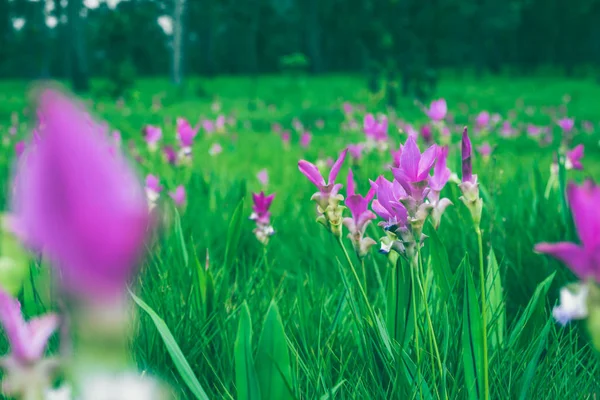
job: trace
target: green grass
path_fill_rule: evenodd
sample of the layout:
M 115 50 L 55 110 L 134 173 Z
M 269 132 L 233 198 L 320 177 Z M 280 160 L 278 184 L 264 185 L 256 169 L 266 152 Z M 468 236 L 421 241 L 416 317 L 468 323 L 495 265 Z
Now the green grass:
M 168 198 L 163 199 L 164 214 L 132 290 L 165 322 L 208 398 L 253 398 L 254 385 L 270 376 L 278 377 L 281 391 L 297 399 L 394 398 L 467 398 L 481 393 L 481 359 L 468 353 L 481 348 L 480 289 L 477 238 L 456 184 L 449 183 L 442 194 L 455 203 L 446 212 L 437 233 L 427 226 L 421 273 L 422 292 L 408 274 L 408 263 L 399 263 L 396 271 L 375 248 L 365 261 L 368 303 L 364 300 L 345 256 L 334 237 L 316 222 L 315 204 L 309 200 L 315 190 L 297 168 L 299 158 L 335 157 L 346 144 L 360 140 L 361 133 L 340 132 L 342 101 L 366 104 L 368 111 L 384 111 L 381 96 L 369 96 L 362 78 L 329 75 L 297 82 L 282 77 L 228 78 L 190 81 L 184 90 L 173 90 L 164 80 L 142 80 L 123 109 L 94 93 L 94 111 L 136 144 L 141 156 L 140 172 L 157 174 L 168 189 L 184 183 L 188 193 L 188 207 L 178 215 Z M 577 239 L 563 215 L 560 197 L 555 191 L 549 199 L 543 197 L 552 157 L 559 143 L 541 148 L 531 138 L 504 139 L 492 134 L 485 139 L 498 146 L 489 162 L 477 157 L 474 167 L 484 191 L 483 246 L 488 273 L 489 394 L 492 399 L 520 398 L 589 398 L 598 393 L 598 358 L 588 343 L 584 323 L 575 323 L 561 329 L 550 315 L 560 287 L 575 279 L 565 267 L 532 251 L 535 242 Z M 518 122 L 554 125 L 542 107 L 560 107 L 563 95 L 571 94 L 568 115 L 598 123 L 600 115 L 596 101 L 600 95 L 600 87 L 589 81 L 548 78 L 491 78 L 478 81 L 449 77 L 440 83 L 438 97 L 445 97 L 459 124 L 465 124 L 481 109 L 503 114 L 514 111 Z M 162 125 L 166 142 L 175 143 L 173 120 L 180 115 L 195 121 L 201 116 L 216 117 L 210 108 L 214 96 L 222 100 L 223 112 L 237 116 L 238 128 L 196 141 L 193 168 L 168 166 L 158 154 L 147 153 L 140 132 L 145 123 Z M 183 378 L 152 319 L 139 309 L 131 346 L 137 366 L 170 382 L 182 398 L 193 398 L 188 379 Z M 270 177 L 268 191 L 277 193 L 272 209 L 275 235 L 265 250 L 252 235 L 250 192 L 261 190 L 255 173 L 267 167 Z M 297 134 L 290 150 L 284 150 L 278 137 L 270 131 L 271 122 L 280 122 L 287 127 L 295 116 L 310 126 L 319 118 L 325 119 L 325 130 L 312 129 L 315 137 L 308 151 L 299 147 Z M 13 110 L 26 122 L 26 84 L 19 82 L 0 82 L 0 131 L 4 136 Z M 370 153 L 354 173 L 362 194 L 366 192 L 369 180 L 388 172 L 389 154 Z M 600 170 L 597 128 L 596 133 L 576 135 L 574 143 L 586 143 L 585 171 L 568 171 L 569 180 L 597 175 Z M 410 331 L 404 336 L 390 333 L 389 283 L 398 271 L 399 315 L 411 317 L 399 326 Z M 404 119 L 420 125 L 426 119 L 412 100 L 402 98 L 395 112 Z M 454 132 L 449 166 L 458 173 L 460 132 Z M 264 334 L 277 344 L 274 362 L 259 339 Z M 164 93 L 162 110 L 151 111 L 152 95 Z M 223 153 L 213 158 L 207 152 L 215 141 L 223 144 Z M 0 163 L 7 177 L 12 153 L 7 149 Z M 384 234 L 375 224 L 366 232 L 376 240 Z M 406 139 L 393 128 L 390 135 L 396 144 Z M 407 305 L 409 289 L 414 291 L 417 307 Z M 530 116 L 517 99 L 536 109 Z M 350 260 L 361 274 L 360 264 L 351 251 Z M 345 183 L 348 160 L 338 181 Z M 242 375 L 239 359 L 250 363 Z M 207 251 L 210 255 L 209 272 L 204 272 Z M 273 301 L 280 316 L 268 310 Z M 486 257 L 493 250 L 497 264 Z M 256 360 L 257 378 L 252 377 L 253 364 Z M 249 98 L 259 101 L 249 109 Z M 198 97 L 199 86 L 208 95 Z M 287 339 L 281 340 L 280 324 Z M 234 213 L 243 198 L 243 208 Z

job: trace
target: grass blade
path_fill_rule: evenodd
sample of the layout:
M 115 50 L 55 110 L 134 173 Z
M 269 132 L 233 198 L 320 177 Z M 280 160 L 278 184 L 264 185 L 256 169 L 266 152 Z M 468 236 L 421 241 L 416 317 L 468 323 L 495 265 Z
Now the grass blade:
M 502 345 L 504 340 L 505 322 L 505 306 L 503 296 L 502 282 L 500 277 L 499 266 L 492 247 L 489 252 L 486 282 L 487 302 L 486 306 L 487 310 L 486 314 L 488 321 L 485 322 L 488 324 L 492 348 L 498 347 Z
M 465 268 L 465 287 L 463 313 L 462 346 L 463 350 L 463 360 L 465 375 L 465 383 L 469 399 L 475 399 L 482 398 L 481 394 L 483 390 L 483 379 L 482 372 L 484 367 L 483 362 L 482 323 L 482 317 L 473 280 L 472 272 L 469 268 Z
M 196 399 L 204 400 L 208 400 L 206 393 L 194 374 L 190 366 L 172 334 L 163 319 L 147 304 L 131 292 L 129 293 L 137 305 L 149 315 L 157 329 L 172 359 L 175 366 L 183 380 L 194 395 Z
M 271 301 L 262 329 L 259 340 L 258 349 L 256 357 L 256 369 L 262 397 L 263 400 L 279 400 L 292 399 L 293 397 L 289 390 L 292 382 L 291 365 L 288 346 L 283 324 L 276 303 Z
M 237 395 L 237 400 L 258 400 L 261 398 L 259 384 L 253 359 L 251 346 L 252 340 L 252 326 L 250 312 L 247 304 L 245 301 L 241 308 L 240 318 L 239 322 L 237 335 L 234 346 L 235 364 L 235 368 Z
M 225 252 L 224 271 L 230 271 L 233 265 L 238 247 L 241 234 L 241 229 L 244 203 L 244 199 L 242 198 L 236 208 L 229 223 Z

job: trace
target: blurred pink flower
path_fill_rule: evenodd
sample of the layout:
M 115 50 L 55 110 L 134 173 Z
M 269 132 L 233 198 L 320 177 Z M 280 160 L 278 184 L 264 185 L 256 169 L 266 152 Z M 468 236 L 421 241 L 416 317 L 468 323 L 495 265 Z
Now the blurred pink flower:
M 342 106 L 342 111 L 343 109 L 344 114 L 348 115 L 353 113 L 353 108 L 352 104 L 348 102 L 344 102 Z
M 17 157 L 20 157 L 26 149 L 26 145 L 25 141 L 18 141 L 15 145 L 14 147 L 15 153 Z
M 490 116 L 489 112 L 486 111 L 482 111 L 477 115 L 476 120 L 476 125 L 478 129 L 482 129 L 486 128 L 489 124 L 490 122 Z
M 443 99 L 435 100 L 431 102 L 430 106 L 426 113 L 431 120 L 436 121 L 442 121 L 445 117 L 447 113 L 447 104 L 444 98 Z
M 169 195 L 173 200 L 176 206 L 180 207 L 185 205 L 186 201 L 186 191 L 184 186 L 180 185 L 173 191 L 169 192 Z
M 12 206 L 20 231 L 24 233 L 27 244 L 39 251 L 43 251 L 60 271 L 64 287 L 74 293 L 87 298 L 121 295 L 125 289 L 144 247 L 149 221 L 148 209 L 143 190 L 136 176 L 119 153 L 111 155 L 109 151 L 110 142 L 97 131 L 98 125 L 89 123 L 89 117 L 82 108 L 60 93 L 53 90 L 44 90 L 39 96 L 39 109 L 44 118 L 44 127 L 37 140 L 34 151 L 29 152 L 26 159 L 17 166 Z
M 532 137 L 536 137 L 540 135 L 542 133 L 542 129 L 541 128 L 537 126 L 532 124 L 528 124 L 527 127 L 527 134 Z
M 11 297 L 10 295 L 0 288 L 0 320 L 10 344 L 11 352 L 9 359 L 14 362 L 21 365 L 27 365 L 40 361 L 44 354 L 48 341 L 59 325 L 59 319 L 57 315 L 53 314 L 48 314 L 41 317 L 33 318 L 26 322 L 23 318 L 21 311 L 21 306 L 18 300 Z
M 307 148 L 310 144 L 312 140 L 312 135 L 310 132 L 306 131 L 301 135 L 300 144 L 303 148 Z
M 276 194 L 272 194 L 267 197 L 262 190 L 259 194 L 253 193 L 252 195 L 253 205 L 252 207 L 253 213 L 250 218 L 260 224 L 266 225 L 270 224 L 270 215 L 269 209 L 274 198 Z
M 583 164 L 580 162 L 584 155 L 584 146 L 585 145 L 581 144 L 566 152 L 567 165 L 566 168 L 569 169 L 583 170 Z
M 143 130 L 145 140 L 148 146 L 152 150 L 156 150 L 158 143 L 162 137 L 162 128 L 150 125 L 146 125 Z
M 388 137 L 388 121 L 387 117 L 383 115 L 378 117 L 377 119 L 371 114 L 366 114 L 364 118 L 363 125 L 363 129 L 366 136 L 371 139 L 377 141 L 387 141 Z
M 316 125 L 317 129 L 322 130 L 325 126 L 325 121 L 323 119 L 318 119 L 315 123 L 315 127 Z
M 284 145 L 285 146 L 289 146 L 289 145 L 291 141 L 291 133 L 287 130 L 286 130 L 281 133 L 281 138 Z
M 567 133 L 571 132 L 574 126 L 574 119 L 570 118 L 563 118 L 559 120 L 558 119 L 557 123 L 559 127 L 563 130 L 563 132 Z
M 488 142 L 485 142 L 479 146 L 476 147 L 476 148 L 480 155 L 484 156 L 482 157 L 487 157 L 491 155 L 492 149 L 492 148 Z
M 177 161 L 177 154 L 175 150 L 174 150 L 172 146 L 165 146 L 163 149 L 163 153 L 167 162 L 172 165 L 174 165 Z
M 201 122 L 202 129 L 203 129 L 206 134 L 210 134 L 214 133 L 215 129 L 215 124 L 212 120 L 208 119 L 203 119 Z
M 269 181 L 269 178 L 267 169 L 261 169 L 257 174 L 257 178 L 259 181 L 263 186 L 267 186 Z
M 347 148 L 351 157 L 353 161 L 359 161 L 362 157 L 363 155 L 364 145 L 361 143 L 357 144 L 348 144 Z
M 433 143 L 432 127 L 428 124 L 424 124 L 421 128 L 420 134 L 425 143 L 429 145 Z
M 282 131 L 282 127 L 280 123 L 273 123 L 271 126 L 272 131 L 276 133 L 281 133 Z
M 209 151 L 209 155 L 214 156 L 218 155 L 219 154 L 223 151 L 223 149 L 220 143 L 215 143 L 210 147 Z
M 182 148 L 189 148 L 193 145 L 193 141 L 198 131 L 198 128 L 193 128 L 190 124 L 186 119 L 182 118 L 177 118 L 176 122 L 177 128 L 177 136 L 179 143 Z

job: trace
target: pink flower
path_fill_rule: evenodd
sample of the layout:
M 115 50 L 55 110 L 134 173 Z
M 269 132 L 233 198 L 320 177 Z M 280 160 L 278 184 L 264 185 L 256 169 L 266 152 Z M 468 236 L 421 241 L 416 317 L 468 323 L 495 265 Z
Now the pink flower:
M 387 141 L 388 137 L 388 121 L 386 116 L 380 116 L 377 121 L 372 114 L 368 114 L 364 116 L 363 126 L 364 132 L 367 137 L 372 139 L 376 141 Z
M 155 149 L 158 143 L 162 137 L 162 129 L 159 127 L 154 126 L 150 125 L 146 125 L 143 130 L 146 142 L 151 149 Z
M 289 146 L 291 139 L 291 135 L 289 131 L 287 130 L 286 130 L 281 133 L 281 138 L 284 145 L 285 146 Z
M 372 201 L 372 209 L 378 216 L 384 220 L 381 224 L 386 230 L 390 229 L 393 230 L 398 227 L 404 227 L 407 223 L 408 214 L 406 209 L 403 204 L 398 200 L 407 196 L 407 193 L 397 181 L 390 182 L 381 175 L 375 182 L 370 182 L 376 191 L 377 199 Z
M 277 123 L 273 123 L 271 126 L 272 131 L 276 133 L 280 133 L 282 132 L 282 128 L 281 124 Z
M 570 118 L 563 118 L 559 120 L 558 119 L 557 123 L 559 127 L 563 130 L 563 132 L 567 133 L 571 132 L 574 126 L 574 119 Z
M 433 143 L 432 127 L 428 124 L 421 126 L 421 130 L 420 133 L 423 140 L 429 145 Z
M 396 150 L 390 150 L 390 152 L 392 156 L 393 162 L 393 166 L 397 168 L 401 167 L 400 166 L 400 161 L 402 153 L 403 148 L 402 144 L 400 144 L 398 149 Z
M 364 230 L 369 221 L 377 217 L 368 209 L 369 204 L 373 198 L 376 191 L 374 187 L 370 188 L 366 196 L 364 197 L 356 192 L 356 185 L 354 181 L 352 169 L 349 169 L 347 180 L 347 196 L 345 200 L 345 204 L 351 212 L 352 218 L 345 218 L 349 221 L 344 224 L 348 227 L 351 233 L 361 232 L 364 233 Z
M 535 251 L 551 255 L 564 263 L 582 280 L 593 278 L 596 282 L 600 282 L 600 215 L 597 211 L 597 206 L 600 202 L 600 189 L 592 180 L 587 180 L 580 186 L 570 182 L 567 187 L 567 196 L 581 244 L 566 242 L 552 243 L 541 243 L 535 246 Z
M 223 149 L 220 143 L 214 143 L 209 150 L 209 155 L 214 156 L 215 156 L 221 153 Z
M 208 119 L 204 119 L 201 123 L 202 127 L 206 134 L 210 134 L 214 133 L 215 129 L 215 125 L 212 121 Z
M 434 167 L 434 174 L 428 178 L 431 192 L 435 192 L 439 194 L 448 181 L 450 177 L 451 173 L 450 169 L 447 167 L 448 147 L 444 146 L 445 147 L 437 147 L 436 163 Z
M 527 127 L 527 134 L 532 137 L 536 137 L 540 135 L 542 133 L 542 129 L 541 128 L 537 126 L 532 124 L 528 124 Z
M 476 125 L 478 129 L 482 129 L 486 128 L 489 124 L 490 122 L 490 116 L 489 112 L 486 111 L 482 111 L 477 115 L 476 120 Z
M 462 182 L 473 182 L 474 180 L 472 172 L 472 145 L 468 133 L 466 126 L 463 132 L 461 147 L 462 163 Z
M 218 131 L 222 131 L 225 129 L 226 121 L 226 117 L 223 115 L 219 115 L 216 120 L 215 125 L 216 130 Z
M 502 125 L 500 132 L 500 135 L 504 137 L 509 137 L 513 136 L 516 132 L 512 126 L 510 121 L 505 121 Z
M 257 174 L 257 178 L 259 181 L 263 186 L 267 186 L 269 181 L 269 178 L 267 169 L 261 169 Z
M 568 164 L 567 169 L 570 167 L 577 170 L 583 170 L 583 166 L 581 160 L 584 155 L 584 145 L 580 144 L 571 150 L 567 151 L 566 155 L 567 163 Z
M 348 102 L 344 102 L 342 106 L 342 107 L 344 114 L 349 115 L 353 113 L 353 108 L 352 104 Z
M 163 153 L 166 159 L 169 164 L 174 165 L 177 161 L 177 154 L 173 148 L 172 146 L 165 146 L 163 149 Z
M 340 155 L 333 165 L 329 174 L 327 182 L 326 183 L 318 169 L 315 165 L 305 160 L 300 160 L 298 164 L 299 170 L 318 188 L 317 198 L 324 211 L 330 198 L 337 195 L 342 186 L 341 184 L 335 184 L 335 180 L 345 159 L 348 150 L 346 148 Z
M 15 181 L 15 191 L 12 204 L 20 231 L 24 232 L 27 243 L 37 250 L 43 251 L 60 271 L 64 287 L 74 293 L 85 297 L 112 296 L 122 294 L 143 250 L 149 222 L 148 209 L 143 190 L 136 176 L 119 153 L 111 155 L 109 151 L 110 143 L 107 137 L 97 133 L 97 124 L 92 125 L 88 122 L 90 117 L 81 108 L 59 92 L 52 90 L 44 90 L 39 97 L 39 109 L 44 118 L 44 127 L 37 140 L 35 147 L 18 166 Z
M 187 120 L 183 118 L 177 118 L 176 124 L 177 126 L 177 136 L 179 143 L 182 148 L 189 148 L 193 145 L 193 141 L 198 131 L 198 128 L 193 128 Z
M 488 157 L 491 155 L 492 149 L 492 148 L 488 142 L 485 142 L 481 145 L 476 147 L 477 151 L 484 157 Z
M 300 144 L 303 148 L 307 148 L 310 144 L 312 140 L 312 135 L 310 132 L 306 131 L 301 135 Z
M 294 118 L 292 121 L 292 127 L 298 132 L 300 132 L 304 130 L 304 127 L 302 123 L 298 118 Z
M 444 98 L 443 99 L 435 100 L 431 102 L 430 106 L 426 113 L 431 120 L 436 121 L 442 121 L 445 117 L 447 113 L 447 104 Z
M 26 143 L 23 141 L 19 141 L 15 144 L 14 148 L 16 156 L 19 157 L 23 154 L 26 149 Z
M 57 329 L 59 324 L 59 320 L 58 316 L 54 314 L 50 314 L 40 317 L 34 318 L 26 322 L 21 313 L 21 306 L 18 300 L 13 298 L 7 293 L 0 288 L 0 319 L 11 348 L 11 358 L 20 364 L 30 364 L 38 361 L 43 357 L 48 340 Z
M 360 143 L 358 144 L 351 144 L 347 146 L 347 148 L 351 157 L 353 161 L 359 161 L 362 157 L 363 155 L 364 145 Z
M 417 202 L 421 201 L 425 195 L 429 173 L 436 160 L 437 147 L 434 145 L 428 148 L 425 152 L 421 153 L 413 137 L 409 137 L 404 145 L 400 159 L 400 167 L 391 169 L 395 178 L 402 186 L 408 194 L 414 198 Z
M 174 200 L 175 205 L 180 206 L 178 207 L 185 205 L 186 201 L 186 191 L 184 186 L 180 185 L 174 190 L 176 191 L 169 192 L 169 196 Z
M 253 212 L 250 218 L 260 224 L 266 225 L 270 224 L 270 215 L 269 209 L 276 194 L 272 194 L 267 197 L 264 192 L 261 191 L 259 194 L 254 193 L 252 194 L 253 204 L 252 208 Z

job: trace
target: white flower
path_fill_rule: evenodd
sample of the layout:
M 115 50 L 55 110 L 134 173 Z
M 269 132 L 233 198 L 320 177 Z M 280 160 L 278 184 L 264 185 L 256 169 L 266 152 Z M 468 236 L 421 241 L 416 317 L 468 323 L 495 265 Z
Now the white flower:
M 576 284 L 571 286 L 571 288 L 563 287 L 560 291 L 560 305 L 555 307 L 553 310 L 553 317 L 563 326 L 572 320 L 577 320 L 584 319 L 588 316 L 587 301 L 589 290 L 588 286 L 585 284 Z

